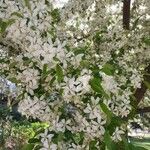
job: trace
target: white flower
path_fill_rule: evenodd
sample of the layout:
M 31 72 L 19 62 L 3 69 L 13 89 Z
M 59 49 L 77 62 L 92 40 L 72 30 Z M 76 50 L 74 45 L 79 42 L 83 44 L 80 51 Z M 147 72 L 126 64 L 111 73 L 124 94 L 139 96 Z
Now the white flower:
M 136 70 L 133 70 L 133 73 L 131 77 L 130 78 L 131 84 L 132 84 L 134 88 L 140 88 L 141 86 L 141 77 Z
M 122 130 L 118 128 L 120 127 L 116 127 L 116 129 L 112 136 L 112 139 L 115 141 L 121 141 L 122 140 L 121 135 L 123 135 L 125 132 Z
M 50 128 L 51 130 L 55 130 L 55 132 L 65 132 L 65 130 L 66 128 L 70 130 L 71 129 L 69 125 L 71 122 L 71 120 L 67 120 L 67 121 L 64 119 L 63 119 L 59 121 L 59 117 L 58 115 L 56 119 L 52 121 L 52 126 Z
M 52 138 L 54 135 L 52 134 L 48 134 L 48 129 L 46 129 L 44 133 L 39 134 L 40 138 L 41 136 L 41 141 L 43 145 L 43 147 L 39 150 L 57 150 L 57 145 L 51 142 Z
M 35 95 L 34 98 L 32 98 L 29 96 L 25 95 L 25 99 L 21 101 L 20 100 L 18 111 L 22 113 L 22 114 L 28 116 L 26 117 L 32 116 L 33 118 L 37 118 L 41 120 L 42 121 L 49 121 L 52 115 L 54 114 L 50 113 L 52 114 L 49 113 L 51 112 L 49 106 L 47 106 L 47 104 L 45 100 L 43 100 L 43 97 L 39 98 L 38 99 Z
M 27 69 L 25 70 L 21 73 L 18 74 L 18 79 L 20 79 L 22 83 L 24 83 L 26 86 L 27 90 L 30 90 L 28 91 L 33 90 L 37 88 L 38 88 L 38 84 L 39 74 L 38 70 L 32 69 Z
M 117 83 L 112 76 L 109 76 L 104 73 L 101 73 L 103 81 L 102 79 L 102 85 L 105 91 L 107 92 L 111 92 L 116 94 L 117 93 L 119 88 L 118 89 L 118 84 Z
M 85 149 L 85 146 L 83 145 L 77 145 L 73 143 L 68 147 L 71 147 L 67 150 L 81 150 Z

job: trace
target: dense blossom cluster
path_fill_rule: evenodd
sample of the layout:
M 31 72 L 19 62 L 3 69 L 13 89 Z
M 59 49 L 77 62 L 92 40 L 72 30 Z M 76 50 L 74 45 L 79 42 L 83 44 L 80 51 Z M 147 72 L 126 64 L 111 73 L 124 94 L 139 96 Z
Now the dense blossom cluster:
M 110 6 L 115 2 L 110 3 L 106 1 L 88 0 L 83 1 L 79 0 L 73 1 L 69 1 L 67 5 L 60 10 L 61 14 L 55 9 L 51 0 L 14 1 L 8 0 L 0 0 L 0 25 L 1 29 L 0 42 L 0 61 L 1 75 L 7 79 L 15 83 L 18 89 L 16 95 L 16 99 L 20 100 L 19 105 L 19 110 L 24 116 L 37 118 L 41 121 L 48 122 L 50 127 L 43 133 L 38 136 L 41 138 L 42 146 L 41 150 L 52 150 L 61 149 L 76 150 L 89 149 L 91 142 L 96 141 L 94 146 L 98 148 L 107 134 L 110 128 L 112 132 L 110 138 L 116 142 L 121 141 L 126 129 L 126 122 L 122 121 L 132 112 L 133 107 L 131 103 L 134 90 L 140 87 L 142 79 L 142 71 L 146 63 L 150 58 L 150 54 L 147 46 L 143 39 L 147 35 L 138 30 L 134 30 L 130 33 L 124 32 L 120 24 L 120 13 L 114 15 Z M 114 23 L 113 19 L 118 17 L 119 19 Z M 117 1 L 116 5 L 121 7 Z M 113 123 L 115 119 L 119 122 Z M 105 12 L 109 13 L 106 16 Z

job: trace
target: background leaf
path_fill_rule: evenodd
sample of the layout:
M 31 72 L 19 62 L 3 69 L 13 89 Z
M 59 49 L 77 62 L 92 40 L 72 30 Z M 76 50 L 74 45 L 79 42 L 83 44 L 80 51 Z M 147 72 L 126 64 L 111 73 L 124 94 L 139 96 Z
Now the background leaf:
M 105 97 L 105 98 L 109 98 L 109 97 L 105 92 L 102 86 L 101 87 L 101 82 L 100 78 L 94 78 L 92 79 L 91 79 L 89 83 L 91 87 L 95 92 L 99 93 Z
M 64 78 L 63 71 L 60 65 L 57 65 L 56 68 L 56 74 L 58 82 L 61 82 L 63 79 Z

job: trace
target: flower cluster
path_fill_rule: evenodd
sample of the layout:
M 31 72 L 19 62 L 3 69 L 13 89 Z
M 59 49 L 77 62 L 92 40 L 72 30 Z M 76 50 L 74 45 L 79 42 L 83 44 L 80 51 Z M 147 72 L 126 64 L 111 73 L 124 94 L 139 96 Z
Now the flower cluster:
M 0 53 L 1 51 L 0 59 L 1 75 L 7 79 L 15 83 L 18 89 L 15 99 L 20 100 L 19 105 L 19 110 L 23 115 L 39 119 L 40 121 L 49 123 L 49 128 L 45 130 L 45 133 L 38 135 L 41 140 L 42 150 L 46 150 L 67 149 L 71 150 L 76 149 L 91 149 L 100 148 L 109 138 L 116 142 L 121 141 L 126 129 L 126 123 L 123 118 L 128 118 L 134 107 L 131 102 L 134 89 L 140 87 L 143 73 L 141 68 L 145 67 L 145 62 L 149 61 L 150 55 L 146 40 L 145 33 L 141 33 L 138 29 L 127 33 L 123 31 L 120 25 L 120 13 L 114 14 L 107 8 L 113 5 L 106 1 L 86 0 L 69 1 L 64 8 L 60 10 L 61 14 L 60 16 L 58 9 L 54 9 L 53 0 L 31 0 L 33 1 L 25 0 L 24 1 L 0 0 Z M 114 23 L 114 18 L 118 16 L 119 19 Z M 116 5 L 120 7 L 120 2 Z M 96 15 L 99 13 L 99 17 Z M 121 127 L 124 125 L 124 129 Z

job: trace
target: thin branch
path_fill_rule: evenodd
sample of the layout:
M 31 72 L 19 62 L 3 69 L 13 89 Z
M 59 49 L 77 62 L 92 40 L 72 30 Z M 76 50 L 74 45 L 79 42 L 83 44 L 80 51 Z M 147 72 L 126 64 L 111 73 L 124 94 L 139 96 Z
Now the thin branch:
M 137 113 L 139 114 L 144 113 L 150 113 L 150 107 L 143 107 L 145 108 L 141 108 L 137 109 Z

